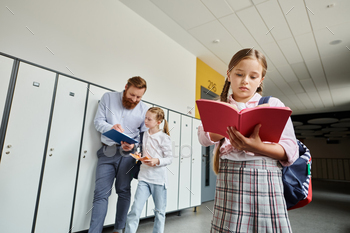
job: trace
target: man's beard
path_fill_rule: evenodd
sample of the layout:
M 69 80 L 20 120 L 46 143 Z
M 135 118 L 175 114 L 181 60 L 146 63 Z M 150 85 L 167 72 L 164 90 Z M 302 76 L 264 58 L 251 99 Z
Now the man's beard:
M 134 102 L 126 97 L 126 91 L 124 91 L 123 94 L 122 102 L 123 106 L 127 109 L 132 109 L 136 107 L 136 105 L 141 101 L 138 101 Z

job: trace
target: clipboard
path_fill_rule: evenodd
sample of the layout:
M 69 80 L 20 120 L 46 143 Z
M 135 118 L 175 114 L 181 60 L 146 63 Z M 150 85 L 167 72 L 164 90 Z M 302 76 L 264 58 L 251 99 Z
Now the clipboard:
M 117 143 L 121 144 L 121 141 L 126 142 L 130 144 L 134 144 L 139 142 L 138 141 L 130 137 L 129 136 L 114 129 L 112 129 L 104 133 L 103 134 L 103 135 L 109 138 Z

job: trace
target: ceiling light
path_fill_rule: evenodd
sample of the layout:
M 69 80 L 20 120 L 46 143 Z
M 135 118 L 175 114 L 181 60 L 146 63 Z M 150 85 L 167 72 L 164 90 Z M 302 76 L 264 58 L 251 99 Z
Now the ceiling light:
M 339 44 L 343 41 L 341 40 L 333 40 L 335 41 L 332 41 L 328 44 L 334 45 Z

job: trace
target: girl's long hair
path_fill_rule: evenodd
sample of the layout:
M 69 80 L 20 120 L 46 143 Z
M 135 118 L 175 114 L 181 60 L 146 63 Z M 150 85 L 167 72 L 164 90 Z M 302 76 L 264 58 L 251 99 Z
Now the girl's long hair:
M 267 69 L 267 64 L 265 56 L 260 52 L 259 51 L 254 49 L 247 48 L 239 51 L 233 56 L 228 66 L 228 76 L 232 69 L 241 61 L 245 59 L 255 59 L 261 64 L 263 69 L 262 73 L 262 77 L 265 77 Z M 220 149 L 225 140 L 225 138 L 221 139 L 221 140 L 214 153 L 213 160 L 213 169 L 216 174 L 218 174 L 219 170 Z M 228 95 L 230 88 L 230 83 L 227 78 L 226 78 L 224 86 L 222 92 L 220 96 L 220 101 L 224 102 L 228 102 Z M 262 94 L 263 86 L 261 82 L 261 85 L 257 88 L 256 92 L 260 94 Z

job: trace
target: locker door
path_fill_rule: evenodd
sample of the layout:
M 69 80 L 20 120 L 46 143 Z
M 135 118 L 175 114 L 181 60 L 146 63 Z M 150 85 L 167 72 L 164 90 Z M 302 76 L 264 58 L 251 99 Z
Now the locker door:
M 168 112 L 169 122 L 169 129 L 171 140 L 172 140 L 173 160 L 171 165 L 167 166 L 168 187 L 167 192 L 167 205 L 166 212 L 174 211 L 178 209 L 178 189 L 179 177 L 178 179 L 179 173 L 179 157 L 180 135 L 180 127 L 181 129 L 180 119 L 181 115 L 174 112 L 170 111 Z
M 182 209 L 190 207 L 190 199 L 192 194 L 191 185 L 191 155 L 192 151 L 191 140 L 192 124 L 192 120 L 189 116 L 182 115 L 181 128 L 181 133 L 180 164 L 179 197 L 179 209 Z
M 134 201 L 134 197 L 137 189 L 138 184 L 138 180 L 137 179 L 133 179 L 131 182 L 131 195 L 129 211 L 130 211 Z M 147 202 L 146 202 L 140 216 L 140 218 L 142 218 L 146 217 L 146 212 Z M 149 108 L 153 107 L 153 104 L 151 104 L 144 102 Z
M 154 211 L 153 211 L 155 207 L 154 202 L 152 197 L 151 195 L 148 199 L 147 204 L 147 214 L 148 218 L 150 216 L 154 216 Z M 164 108 L 160 107 L 161 108 L 164 112 L 164 117 L 167 121 L 168 117 L 168 110 Z M 160 124 L 159 128 L 162 129 L 164 128 L 164 121 Z M 159 106 L 154 105 L 156 106 L 154 107 L 159 107 Z M 169 129 L 170 131 L 170 128 Z
M 98 107 L 98 103 L 102 96 L 107 90 L 91 85 L 88 89 L 89 92 L 84 129 L 82 148 L 80 156 L 80 162 L 77 183 L 76 197 L 74 206 L 73 221 L 72 226 L 74 226 L 73 232 L 76 232 L 89 229 L 91 217 L 91 211 L 93 207 L 93 200 L 95 185 L 96 166 L 98 159 L 96 153 L 102 146 L 100 137 L 101 137 L 100 133 L 96 131 L 93 121 Z M 108 210 L 105 221 L 105 225 L 110 224 L 114 224 L 116 209 L 116 196 L 114 185 L 111 190 L 111 194 L 109 198 Z
M 191 119 L 193 120 L 192 125 L 192 156 L 191 177 L 191 207 L 197 206 L 201 205 L 201 169 L 202 147 L 200 143 L 199 144 L 198 136 L 197 131 L 198 133 L 198 126 L 200 125 L 201 121 L 196 119 Z
M 13 232 L 15 226 L 16 232 L 31 232 L 37 197 L 38 188 L 41 171 L 51 107 L 56 74 L 52 72 L 23 63 L 21 63 L 19 69 L 7 130 L 5 138 L 0 167 L 0 185 L 1 189 L 0 196 L 0 219 L 2 219 L 0 227 L 2 232 Z
M 10 78 L 11 78 L 11 73 L 13 65 L 14 60 L 0 55 L 0 123 L 1 125 L 5 103 L 8 90 Z
M 75 185 L 82 132 L 87 89 L 87 84 L 64 76 L 59 76 L 51 127 L 46 155 L 44 171 L 41 190 L 35 230 L 36 233 L 57 232 L 69 232 Z

